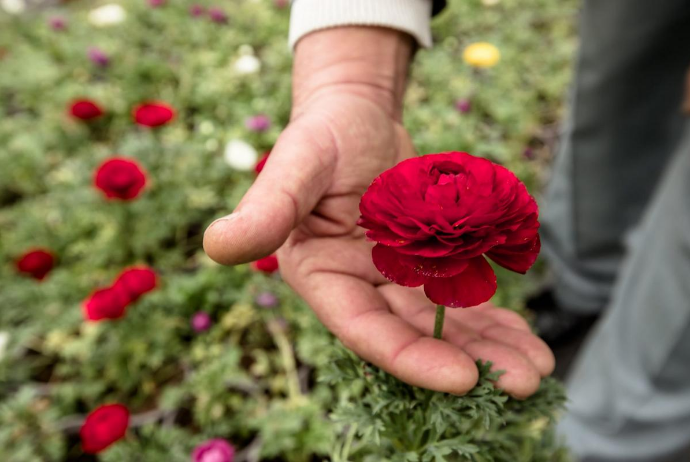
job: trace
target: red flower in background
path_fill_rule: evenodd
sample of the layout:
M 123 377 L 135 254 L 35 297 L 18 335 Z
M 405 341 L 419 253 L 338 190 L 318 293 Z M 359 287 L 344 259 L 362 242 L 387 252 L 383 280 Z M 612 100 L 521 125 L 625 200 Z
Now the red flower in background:
M 387 279 L 404 286 L 415 287 L 423 285 L 426 294 L 434 303 L 454 307 L 470 307 L 486 301 L 496 292 L 496 277 L 484 255 L 509 270 L 524 273 L 533 265 L 540 249 L 538 211 L 536 203 L 523 184 L 508 170 L 487 160 L 458 151 L 413 158 L 402 162 L 375 179 L 361 199 L 359 225 L 367 229 L 366 236 L 377 243 L 372 252 L 374 264 Z
M 94 183 L 97 188 L 104 192 L 108 199 L 132 200 L 137 197 L 146 184 L 146 175 L 144 170 L 137 162 L 132 159 L 121 157 L 115 157 L 106 160 L 101 164 L 95 172 Z
M 80 430 L 80 435 L 82 442 L 82 448 L 85 453 L 93 454 L 97 454 L 124 437 L 129 424 L 129 412 L 127 408 L 120 404 L 112 404 L 98 407 L 87 416 Z
M 135 107 L 133 111 L 133 118 L 137 124 L 148 127 L 158 127 L 166 124 L 172 120 L 175 116 L 175 112 L 173 108 L 165 103 L 161 102 L 149 102 L 147 103 L 143 103 Z
M 255 173 L 258 175 L 263 169 L 266 163 L 271 152 L 272 151 L 268 151 L 264 153 L 262 157 L 256 165 L 255 168 Z
M 158 278 L 156 272 L 148 267 L 143 266 L 139 267 L 134 267 L 126 269 L 118 276 L 113 285 L 119 288 L 128 294 L 130 302 L 138 300 L 142 295 L 155 289 L 158 282 Z
M 271 274 L 277 271 L 279 267 L 277 258 L 274 254 L 256 261 L 252 262 L 252 266 L 255 270 L 263 272 L 267 274 Z
M 16 269 L 20 272 L 26 274 L 35 279 L 39 280 L 43 280 L 47 274 L 54 268 L 55 258 L 52 252 L 47 249 L 38 248 L 25 252 L 16 262 Z
M 82 99 L 78 100 L 75 100 L 70 104 L 69 109 L 71 116 L 84 121 L 89 121 L 97 118 L 103 115 L 104 111 L 96 102 L 88 99 Z
M 83 304 L 84 319 L 91 321 L 99 321 L 105 319 L 118 319 L 123 317 L 130 302 L 130 298 L 128 292 L 121 286 L 114 286 L 95 290 Z

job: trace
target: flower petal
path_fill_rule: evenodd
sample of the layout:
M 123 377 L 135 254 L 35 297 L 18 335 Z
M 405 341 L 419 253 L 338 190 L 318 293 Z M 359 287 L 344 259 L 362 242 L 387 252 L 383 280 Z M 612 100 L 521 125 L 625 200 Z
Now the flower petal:
M 418 274 L 410 267 L 404 265 L 400 256 L 396 251 L 389 247 L 379 244 L 372 249 L 372 257 L 374 264 L 378 270 L 382 273 L 384 277 L 397 284 L 408 287 L 417 287 L 425 283 L 427 278 Z
M 496 277 L 490 265 L 482 255 L 470 260 L 466 269 L 459 275 L 449 278 L 436 278 L 428 279 L 424 286 L 425 293 L 432 302 L 450 307 L 471 307 L 489 300 L 495 293 L 497 286 Z
M 485 254 L 499 265 L 509 270 L 524 274 L 535 263 L 541 247 L 539 235 L 537 233 L 534 239 L 524 244 L 509 246 L 499 246 L 495 247 Z

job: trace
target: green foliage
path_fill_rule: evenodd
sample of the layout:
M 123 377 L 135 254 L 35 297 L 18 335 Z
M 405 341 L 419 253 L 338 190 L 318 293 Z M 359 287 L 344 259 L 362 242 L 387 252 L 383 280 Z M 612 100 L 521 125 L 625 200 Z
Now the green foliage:
M 552 379 L 544 380 L 537 394 L 525 401 L 510 399 L 492 384 L 501 374 L 490 370 L 490 363 L 477 362 L 480 378 L 478 385 L 465 396 L 431 392 L 404 384 L 385 372 L 360 361 L 351 353 L 341 348 L 334 351 L 335 360 L 323 371 L 322 380 L 333 385 L 346 382 L 350 387 L 341 393 L 332 415 L 333 420 L 346 428 L 332 450 L 332 461 L 337 462 L 351 460 L 389 460 L 397 462 L 490 461 L 501 462 L 568 461 L 565 451 L 554 444 L 552 427 L 555 411 L 562 410 L 565 400 L 563 387 Z
M 492 374 L 482 365 L 482 382 L 463 398 L 415 390 L 342 352 L 309 310 L 279 279 L 253 273 L 246 265 L 227 269 L 210 262 L 201 249 L 203 230 L 214 218 L 233 209 L 253 180 L 253 173 L 232 170 L 223 160 L 223 147 L 229 139 L 242 138 L 261 152 L 270 149 L 289 119 L 291 54 L 286 45 L 289 11 L 275 7 L 271 0 L 237 0 L 220 4 L 230 16 L 226 26 L 188 15 L 191 0 L 171 1 L 154 10 L 143 0 L 121 0 L 128 16 L 123 23 L 99 29 L 87 20 L 93 2 L 73 1 L 59 9 L 35 10 L 21 16 L 0 15 L 0 332 L 10 335 L 8 344 L 0 349 L 0 460 L 11 462 L 83 460 L 77 434 L 84 415 L 102 403 L 121 402 L 131 410 L 133 423 L 126 438 L 97 457 L 105 461 L 184 461 L 197 443 L 212 437 L 229 438 L 247 460 L 307 461 L 323 459 L 369 461 L 395 460 L 560 461 L 563 457 L 549 420 L 563 401 L 559 386 L 547 379 L 537 395 L 525 401 L 509 400 L 491 385 Z M 491 8 L 476 0 L 454 1 L 434 23 L 435 49 L 418 51 L 407 93 L 405 123 L 421 153 L 460 149 L 493 158 L 517 173 L 535 191 L 539 187 L 567 80 L 574 42 L 574 0 L 505 0 Z M 124 266 L 136 263 L 146 263 L 160 272 L 161 286 L 130 307 L 122 321 L 85 324 L 80 303 L 96 288 L 109 284 Z M 147 187 L 138 199 L 128 204 L 109 203 L 91 186 L 95 167 L 115 153 L 135 158 L 148 172 Z M 32 246 L 50 247 L 58 256 L 57 266 L 41 284 L 16 274 L 13 259 Z M 154 131 L 133 125 L 130 114 L 133 105 L 149 99 L 168 101 L 178 112 L 173 123 Z M 479 74 L 461 63 L 462 48 L 478 40 L 492 41 L 502 52 L 502 62 Z M 518 309 L 534 279 L 499 272 L 498 303 Z M 77 123 L 66 115 L 67 104 L 76 97 L 95 98 L 106 110 L 106 116 L 92 124 Z M 262 61 L 257 74 L 240 74 L 232 67 L 238 57 L 251 51 Z M 246 131 L 244 118 L 259 113 L 269 114 L 274 126 L 263 134 Z M 189 318 L 200 309 L 209 313 L 214 323 L 210 330 L 198 335 L 190 328 Z M 255 306 L 254 296 L 268 290 L 278 295 L 280 305 L 270 310 Z M 111 58 L 104 69 L 89 62 L 86 51 L 96 45 Z M 68 21 L 66 31 L 51 31 L 46 19 L 58 13 Z M 455 99 L 470 97 L 474 108 L 465 115 L 453 109 Z M 521 154 L 527 145 L 537 150 L 537 160 L 526 161 Z

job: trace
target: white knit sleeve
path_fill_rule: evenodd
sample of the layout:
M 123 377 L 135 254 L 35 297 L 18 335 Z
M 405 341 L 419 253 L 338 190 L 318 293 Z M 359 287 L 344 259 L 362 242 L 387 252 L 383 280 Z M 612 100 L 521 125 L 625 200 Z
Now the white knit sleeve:
M 400 30 L 408 33 L 416 39 L 420 46 L 429 48 L 432 44 L 430 22 L 432 7 L 432 0 L 293 0 L 290 21 L 289 45 L 293 49 L 297 42 L 304 36 L 316 30 L 347 25 L 359 25 L 380 26 Z

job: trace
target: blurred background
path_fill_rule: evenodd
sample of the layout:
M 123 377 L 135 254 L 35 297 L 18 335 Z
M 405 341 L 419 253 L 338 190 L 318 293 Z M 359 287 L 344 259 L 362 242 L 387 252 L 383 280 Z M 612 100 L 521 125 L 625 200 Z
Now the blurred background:
M 227 268 L 209 261 L 201 247 L 203 230 L 215 218 L 230 212 L 257 176 L 257 168 L 290 118 L 291 53 L 287 45 L 289 6 L 287 0 L 120 0 L 115 2 L 0 0 L 0 461 L 187 461 L 202 442 L 219 437 L 235 445 L 235 461 L 294 461 L 327 460 L 344 429 L 328 416 L 352 389 L 317 380 L 329 364 L 334 340 L 282 281 L 272 261 Z M 539 199 L 557 138 L 575 45 L 575 0 L 453 0 L 433 24 L 435 48 L 417 52 L 406 100 L 405 123 L 420 153 L 460 150 L 486 157 L 513 170 Z M 131 414 L 127 436 L 95 456 L 84 453 L 79 434 L 87 414 L 105 403 L 124 403 Z M 526 277 L 500 272 L 496 304 L 520 310 L 543 276 L 538 268 Z M 466 46 L 477 41 L 488 42 L 500 49 L 501 60 L 489 69 L 475 69 L 461 59 Z M 543 429 L 532 420 L 518 423 L 536 442 L 518 460 L 557 460 L 555 441 L 543 442 Z M 134 277 L 134 294 L 121 303 L 110 289 L 121 283 L 124 269 L 154 270 L 156 280 Z M 351 460 L 383 460 L 364 440 Z M 533 399 L 550 414 L 552 404 L 543 393 Z M 129 167 L 111 170 L 113 158 L 124 159 Z

